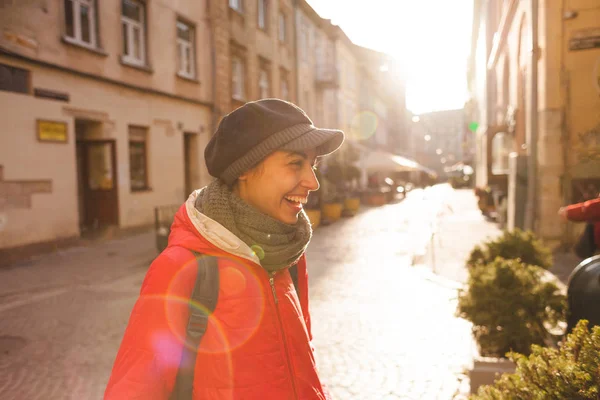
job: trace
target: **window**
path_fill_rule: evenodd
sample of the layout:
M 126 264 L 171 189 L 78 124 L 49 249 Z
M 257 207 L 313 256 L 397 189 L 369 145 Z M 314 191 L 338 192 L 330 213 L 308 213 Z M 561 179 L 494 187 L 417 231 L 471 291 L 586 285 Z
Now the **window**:
M 512 150 L 513 144 L 512 138 L 506 132 L 497 132 L 492 139 L 492 147 L 491 152 L 492 158 L 491 167 L 493 175 L 501 175 L 508 174 L 509 170 L 509 155 Z
M 286 36 L 287 24 L 286 17 L 284 13 L 280 12 L 279 17 L 279 31 L 278 35 L 279 39 L 280 42 L 284 43 L 286 40 L 287 34 Z
M 242 1 L 244 0 L 229 0 L 229 7 L 239 12 L 241 12 L 243 11 L 242 6 Z
M 280 95 L 283 100 L 289 100 L 289 91 L 287 73 L 283 72 L 281 74 L 280 91 Z
M 123 51 L 123 61 L 136 65 L 145 65 L 146 58 L 145 57 L 145 4 L 134 0 L 122 0 L 122 29 Z
M 266 98 L 270 97 L 269 92 L 270 94 L 269 81 L 269 76 L 268 72 L 264 69 L 261 69 L 259 79 L 259 88 L 260 98 Z
M 258 0 L 258 27 L 261 29 L 266 30 L 267 28 L 267 0 Z
M 29 93 L 30 71 L 2 64 L 0 64 L 0 91 L 6 91 L 25 94 Z
M 194 78 L 196 74 L 195 71 L 195 48 L 194 44 L 195 30 L 191 25 L 181 21 L 177 21 L 177 42 L 179 66 L 178 75 L 189 78 Z
M 245 92 L 244 87 L 245 83 L 244 80 L 245 70 L 243 61 L 238 57 L 234 56 L 232 59 L 232 97 L 237 100 L 243 101 L 245 98 Z
M 96 23 L 95 0 L 64 0 L 65 19 L 66 31 L 66 36 L 76 43 L 89 47 L 97 47 L 96 34 Z
M 308 27 L 305 23 L 301 23 L 300 26 L 301 31 L 300 34 L 300 52 L 302 61 L 307 61 L 308 57 Z
M 130 180 L 131 190 L 134 191 L 149 190 L 147 164 L 147 128 L 134 126 L 129 126 L 129 150 L 130 172 Z

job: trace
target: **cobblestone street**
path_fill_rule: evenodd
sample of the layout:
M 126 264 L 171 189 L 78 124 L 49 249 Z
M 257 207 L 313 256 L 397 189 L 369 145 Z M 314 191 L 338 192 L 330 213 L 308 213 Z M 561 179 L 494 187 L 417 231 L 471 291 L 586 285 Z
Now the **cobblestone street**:
M 420 193 L 410 197 L 402 203 L 369 210 L 337 225 L 321 228 L 309 251 L 312 284 L 311 301 L 314 324 L 313 330 L 318 361 L 323 378 L 336 399 L 452 399 L 460 390 L 460 378 L 464 369 L 470 363 L 472 346 L 469 323 L 454 317 L 457 283 L 433 275 L 425 265 L 411 267 L 412 252 L 426 243 L 427 229 L 444 199 L 452 193 L 448 187 L 442 187 L 422 202 Z M 437 267 L 444 268 L 441 260 Z
M 335 399 L 452 399 L 459 391 L 464 368 L 470 363 L 472 348 L 469 323 L 454 317 L 457 281 L 433 274 L 425 259 L 421 264 L 411 265 L 415 251 L 424 247 L 443 205 L 457 193 L 444 184 L 425 191 L 415 190 L 402 202 L 377 208 L 364 207 L 358 215 L 317 229 L 308 251 L 314 343 L 321 375 Z M 0 399 L 101 399 L 127 321 L 148 264 L 155 255 L 153 232 L 85 247 L 74 248 L 0 270 Z M 443 271 L 444 263 L 438 258 L 436 268 Z

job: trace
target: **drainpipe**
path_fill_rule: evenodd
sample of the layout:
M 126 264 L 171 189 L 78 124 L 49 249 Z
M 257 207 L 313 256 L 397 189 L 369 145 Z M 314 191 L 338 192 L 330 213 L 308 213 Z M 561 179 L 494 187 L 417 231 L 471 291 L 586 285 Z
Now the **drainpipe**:
M 298 0 L 293 0 L 293 10 L 294 10 L 292 19 L 294 40 L 293 39 L 294 49 L 294 64 L 296 87 L 295 93 L 297 98 L 293 101 L 297 104 L 301 103 L 299 102 L 300 97 L 300 74 L 298 48 L 298 32 L 297 19 L 300 15 L 299 11 L 299 7 Z M 307 45 L 308 48 L 308 42 Z
M 217 94 L 217 86 L 216 47 L 216 35 L 214 31 L 218 24 L 215 20 L 217 13 L 212 7 L 216 7 L 217 5 L 213 3 L 211 8 L 211 3 L 207 1 L 206 13 L 207 11 L 207 16 L 206 21 L 207 23 L 210 47 L 211 77 L 212 94 L 213 104 L 211 112 L 212 113 L 211 120 L 211 125 L 208 129 L 208 133 L 209 139 L 216 128 L 222 111 L 218 102 L 219 100 Z
M 525 219 L 525 228 L 529 230 L 534 230 L 535 226 L 535 220 L 537 185 L 538 127 L 538 57 L 539 53 L 538 40 L 538 0 L 531 0 L 531 43 L 532 47 L 531 54 L 531 110 L 530 133 L 528 148 L 528 172 L 527 203 Z

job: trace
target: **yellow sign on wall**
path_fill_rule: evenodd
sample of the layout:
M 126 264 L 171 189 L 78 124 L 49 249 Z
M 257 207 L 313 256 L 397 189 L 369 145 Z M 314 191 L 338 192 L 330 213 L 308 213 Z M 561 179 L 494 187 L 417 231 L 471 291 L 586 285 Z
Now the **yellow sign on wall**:
M 37 136 L 39 141 L 52 142 L 67 143 L 68 139 L 68 134 L 67 123 L 54 121 L 41 120 L 37 120 Z

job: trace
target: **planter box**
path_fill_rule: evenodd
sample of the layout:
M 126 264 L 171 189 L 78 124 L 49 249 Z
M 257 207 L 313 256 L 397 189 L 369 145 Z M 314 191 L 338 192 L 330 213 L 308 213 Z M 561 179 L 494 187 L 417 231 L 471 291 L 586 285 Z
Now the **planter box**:
M 310 209 L 306 209 L 305 212 L 311 224 L 313 230 L 317 228 L 320 225 L 321 221 L 321 210 Z
M 343 212 L 344 216 L 355 216 L 358 211 L 360 207 L 360 198 L 346 198 L 344 202 L 344 208 Z
M 321 211 L 322 211 L 322 218 L 328 221 L 328 222 L 332 222 L 336 221 L 340 219 L 343 208 L 343 203 L 329 203 L 327 204 L 323 204 Z
M 472 394 L 476 393 L 480 386 L 493 384 L 495 380 L 505 373 L 514 373 L 516 368 L 515 363 L 508 359 L 504 358 L 480 357 L 475 357 L 472 368 L 469 372 L 470 384 L 470 389 Z
M 383 193 L 368 193 L 370 194 L 365 194 L 365 198 L 366 204 L 373 206 L 380 206 L 386 204 L 386 195 Z

